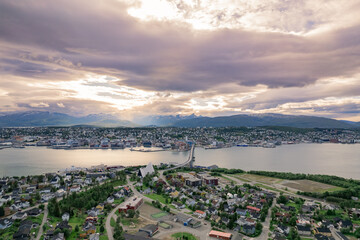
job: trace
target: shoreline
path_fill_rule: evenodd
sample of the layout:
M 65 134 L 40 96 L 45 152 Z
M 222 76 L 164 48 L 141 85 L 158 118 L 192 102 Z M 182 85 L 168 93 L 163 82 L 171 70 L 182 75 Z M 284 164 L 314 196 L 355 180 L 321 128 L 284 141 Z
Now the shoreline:
M 334 175 L 348 178 L 359 179 L 358 170 L 360 166 L 358 161 L 359 151 L 358 145 L 340 144 L 304 144 L 283 145 L 278 148 L 264 148 L 244 147 L 218 148 L 216 152 L 207 150 L 202 147 L 196 147 L 195 156 L 195 165 L 206 166 L 217 164 L 219 167 L 243 169 L 247 171 L 252 170 L 261 170 L 287 172 L 314 174 L 321 174 Z M 147 154 L 143 151 L 134 151 L 134 153 L 128 149 L 120 149 L 123 151 L 112 151 L 112 149 L 93 149 L 99 151 L 88 151 L 91 149 L 72 149 L 77 151 L 54 151 L 50 148 L 39 148 L 34 146 L 17 151 L 16 149 L 5 149 L 0 152 L 0 176 L 12 176 L 35 175 L 47 172 L 55 172 L 73 165 L 80 166 L 85 168 L 101 164 L 112 165 L 132 166 L 145 165 L 150 161 L 155 165 L 162 163 L 179 163 L 184 161 L 187 151 L 157 151 Z

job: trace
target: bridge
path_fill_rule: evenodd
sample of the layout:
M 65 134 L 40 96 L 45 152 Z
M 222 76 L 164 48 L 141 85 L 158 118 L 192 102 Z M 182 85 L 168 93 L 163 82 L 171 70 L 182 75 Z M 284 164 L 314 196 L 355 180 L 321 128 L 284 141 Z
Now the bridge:
M 195 161 L 194 152 L 195 148 L 195 144 L 193 144 L 191 148 L 190 153 L 188 159 L 184 163 L 178 164 L 173 167 L 166 169 L 167 170 L 171 170 L 187 166 L 188 165 L 191 169 L 193 166 L 193 162 Z

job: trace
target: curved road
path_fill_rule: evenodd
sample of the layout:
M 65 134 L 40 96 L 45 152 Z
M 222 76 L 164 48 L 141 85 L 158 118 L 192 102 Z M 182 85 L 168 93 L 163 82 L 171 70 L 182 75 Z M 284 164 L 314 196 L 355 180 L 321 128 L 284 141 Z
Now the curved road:
M 44 214 L 41 225 L 40 224 L 39 230 L 37 235 L 36 240 L 40 240 L 41 237 L 43 233 L 43 227 L 47 219 L 48 213 L 48 209 L 47 205 L 48 205 L 46 202 L 44 210 Z

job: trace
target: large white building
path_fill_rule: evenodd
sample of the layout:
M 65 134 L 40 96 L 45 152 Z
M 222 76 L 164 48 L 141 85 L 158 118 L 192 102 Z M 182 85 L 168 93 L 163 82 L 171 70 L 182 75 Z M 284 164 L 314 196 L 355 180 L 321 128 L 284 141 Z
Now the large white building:
M 147 167 L 141 168 L 139 169 L 138 176 L 144 177 L 149 174 L 151 175 L 151 174 L 155 173 L 155 171 L 151 162 L 146 166 Z

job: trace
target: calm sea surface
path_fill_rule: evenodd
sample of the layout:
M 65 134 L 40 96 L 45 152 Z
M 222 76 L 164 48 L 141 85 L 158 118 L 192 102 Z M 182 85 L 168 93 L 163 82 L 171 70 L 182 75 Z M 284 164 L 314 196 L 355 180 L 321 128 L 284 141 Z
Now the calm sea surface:
M 202 148 L 196 148 L 195 153 L 195 164 L 200 165 L 207 166 L 215 164 L 221 167 L 232 168 L 238 168 L 246 170 L 286 171 L 304 173 L 317 173 L 335 175 L 351 178 L 360 179 L 360 144 L 349 145 L 333 144 L 298 144 L 296 145 L 285 145 L 275 148 L 267 148 L 239 147 L 211 150 L 206 150 Z M 14 176 L 30 175 L 56 171 L 74 166 L 85 167 L 102 164 L 111 165 L 137 165 L 146 164 L 151 161 L 153 164 L 173 162 L 181 163 L 186 160 L 188 156 L 188 152 L 172 152 L 168 151 L 160 152 L 135 152 L 128 149 L 114 150 L 92 150 L 88 149 L 74 150 L 55 150 L 42 147 L 28 147 L 24 149 L 6 149 L 0 150 L 0 176 Z

